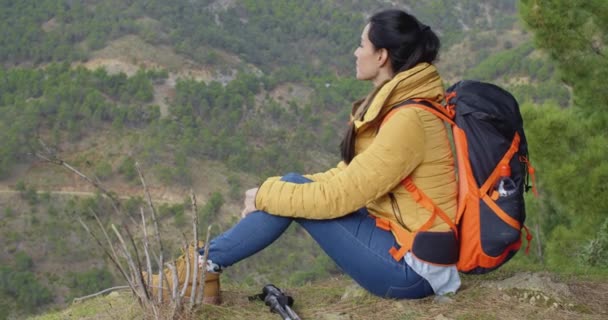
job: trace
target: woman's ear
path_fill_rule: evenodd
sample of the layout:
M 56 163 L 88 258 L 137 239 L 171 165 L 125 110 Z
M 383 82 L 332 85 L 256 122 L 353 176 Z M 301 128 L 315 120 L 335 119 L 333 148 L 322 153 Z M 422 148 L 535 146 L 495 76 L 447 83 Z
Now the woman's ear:
M 379 50 L 378 61 L 379 65 L 377 66 L 381 67 L 385 66 L 389 60 L 388 50 L 385 48 L 383 48 Z

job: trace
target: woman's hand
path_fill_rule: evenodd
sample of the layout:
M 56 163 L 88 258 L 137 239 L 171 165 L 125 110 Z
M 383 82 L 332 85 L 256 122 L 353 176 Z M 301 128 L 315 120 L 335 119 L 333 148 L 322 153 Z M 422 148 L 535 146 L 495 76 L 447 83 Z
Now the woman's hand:
M 254 188 L 246 191 L 245 195 L 244 204 L 244 208 L 241 214 L 242 218 L 244 218 L 250 213 L 257 210 L 255 206 L 255 198 L 258 191 L 258 188 Z

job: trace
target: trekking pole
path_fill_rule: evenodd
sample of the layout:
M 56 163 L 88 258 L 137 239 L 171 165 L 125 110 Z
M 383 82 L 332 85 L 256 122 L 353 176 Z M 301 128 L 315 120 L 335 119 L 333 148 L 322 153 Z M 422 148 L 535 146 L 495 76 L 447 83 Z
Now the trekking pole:
M 301 318 L 289 307 L 291 306 L 285 306 L 285 308 L 287 312 L 290 316 L 292 320 L 301 320 Z
M 285 320 L 295 320 L 297 319 L 291 317 L 291 314 L 285 309 L 290 307 L 287 306 L 283 307 L 276 296 L 272 295 L 268 295 L 265 300 L 265 304 L 270 307 L 270 311 L 273 312 L 277 313 Z
M 292 297 L 285 294 L 278 288 L 271 284 L 264 286 L 261 294 L 254 296 L 263 300 L 264 300 L 265 304 L 270 307 L 271 312 L 277 313 L 281 316 L 283 320 L 302 320 L 295 312 L 291 307 L 293 304 L 294 300 Z

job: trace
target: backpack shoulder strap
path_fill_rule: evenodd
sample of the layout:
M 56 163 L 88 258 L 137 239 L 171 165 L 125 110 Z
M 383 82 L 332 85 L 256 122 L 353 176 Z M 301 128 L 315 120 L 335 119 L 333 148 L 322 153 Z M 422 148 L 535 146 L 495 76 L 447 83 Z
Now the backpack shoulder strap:
M 451 220 L 447 214 L 432 201 L 432 199 L 422 192 L 414 183 L 412 179 L 408 175 L 401 183 L 419 205 L 431 212 L 431 216 L 427 221 L 420 229 L 420 231 L 425 231 L 429 229 L 433 226 L 436 217 L 438 216 L 447 223 L 458 239 L 458 231 L 455 222 Z M 453 117 L 448 110 L 439 104 L 426 99 L 412 99 L 404 102 L 393 107 L 387 114 L 382 121 L 381 126 L 393 116 L 397 112 L 402 108 L 413 107 L 422 109 L 432 113 L 441 119 L 453 125 L 456 125 L 452 119 Z
M 438 206 L 433 202 L 431 198 L 424 193 L 415 185 L 411 177 L 407 176 L 401 183 L 403 187 L 407 190 L 417 203 L 426 209 L 431 213 L 431 216 L 424 225 L 420 227 L 419 231 L 426 231 L 430 229 L 433 225 L 436 217 L 439 216 L 444 222 L 445 221 L 458 239 L 458 230 L 454 221 Z
M 454 113 L 448 109 L 437 103 L 426 99 L 411 99 L 404 102 L 391 107 L 391 110 L 387 113 L 382 122 L 381 126 L 387 121 L 398 111 L 402 108 L 413 107 L 425 110 L 432 113 L 441 119 L 451 124 L 451 125 L 455 125 L 455 122 L 453 121 Z

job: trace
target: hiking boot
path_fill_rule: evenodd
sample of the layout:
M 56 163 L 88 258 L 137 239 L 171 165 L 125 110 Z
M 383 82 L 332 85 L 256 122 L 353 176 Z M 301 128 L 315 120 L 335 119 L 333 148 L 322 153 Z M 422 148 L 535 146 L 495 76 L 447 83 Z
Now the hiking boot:
M 191 297 L 193 271 L 195 266 L 198 267 L 197 273 L 197 277 L 201 277 L 201 273 L 207 270 L 216 270 L 220 267 L 211 269 L 214 265 L 209 262 L 205 264 L 199 262 L 199 256 L 198 249 L 203 246 L 203 242 L 199 241 L 197 248 L 190 243 L 185 251 L 188 253 L 189 258 L 188 260 L 185 252 L 176 260 L 175 265 L 178 283 L 177 290 L 177 294 L 181 294 L 185 282 L 188 281 L 184 297 L 187 298 Z M 207 271 L 205 278 L 205 285 L 203 291 L 203 303 L 216 305 L 221 303 L 219 272 L 215 272 Z M 167 301 L 171 299 L 173 287 L 173 271 L 166 267 L 163 271 L 163 282 L 162 286 L 163 300 Z M 156 296 L 160 288 L 159 279 L 159 275 L 153 274 L 151 284 L 153 294 Z M 147 282 L 147 272 L 142 273 L 145 282 Z M 197 292 L 200 287 L 200 283 L 197 283 Z M 190 266 L 188 272 L 188 262 Z
M 202 303 L 207 304 L 217 305 L 221 304 L 220 279 L 220 273 L 212 272 L 207 272 L 205 276 L 205 284 L 203 290 L 203 298 Z

